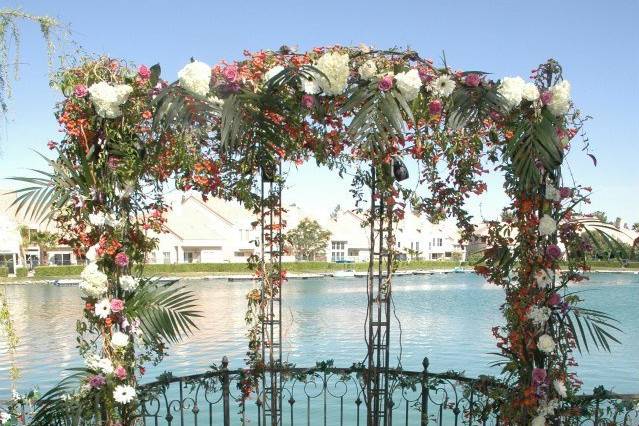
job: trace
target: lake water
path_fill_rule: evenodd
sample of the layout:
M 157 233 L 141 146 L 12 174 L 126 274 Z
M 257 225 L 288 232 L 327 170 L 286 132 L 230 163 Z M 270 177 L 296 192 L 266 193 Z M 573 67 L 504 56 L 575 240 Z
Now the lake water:
M 503 300 L 503 291 L 472 274 L 436 274 L 438 275 L 397 277 L 394 282 L 395 312 L 402 326 L 401 364 L 406 369 L 421 369 L 422 358 L 429 357 L 431 371 L 462 370 L 469 376 L 499 373 L 488 365 L 496 359 L 491 328 L 501 322 L 499 307 Z M 285 359 L 300 366 L 314 366 L 316 361 L 333 359 L 336 366 L 349 366 L 354 362 L 363 360 L 365 354 L 364 329 L 366 299 L 364 279 L 360 278 L 290 280 L 283 290 L 284 344 Z M 77 287 L 56 287 L 48 285 L 6 286 L 16 329 L 21 339 L 17 357 L 21 369 L 20 388 L 26 390 L 37 384 L 44 391 L 62 377 L 63 369 L 80 365 L 75 344 L 75 322 L 83 307 Z M 244 316 L 246 291 L 254 284 L 248 282 L 189 281 L 188 285 L 197 293 L 204 316 L 199 322 L 199 331 L 171 349 L 170 354 L 159 366 L 148 370 L 146 380 L 151 380 L 164 370 L 184 374 L 205 371 L 211 363 L 219 363 L 224 354 L 230 358 L 230 368 L 242 367 L 246 349 Z M 620 337 L 623 345 L 613 345 L 611 353 L 596 352 L 580 357 L 577 371 L 584 382 L 584 391 L 590 392 L 595 385 L 602 384 L 624 393 L 639 393 L 639 318 L 637 307 L 639 299 L 639 274 L 592 274 L 590 282 L 570 288 L 583 291 L 589 307 L 606 311 L 618 319 L 624 332 Z M 8 372 L 10 364 L 4 340 L 0 336 L 0 399 L 8 398 L 10 386 Z M 393 343 L 392 364 L 397 364 L 400 355 L 399 324 L 395 319 L 391 330 Z

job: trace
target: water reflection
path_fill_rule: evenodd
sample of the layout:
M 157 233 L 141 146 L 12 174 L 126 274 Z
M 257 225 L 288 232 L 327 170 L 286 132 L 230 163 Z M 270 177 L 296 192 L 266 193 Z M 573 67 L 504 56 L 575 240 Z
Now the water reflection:
M 401 364 L 406 369 L 420 369 L 423 357 L 428 355 L 432 371 L 450 370 L 465 371 L 468 375 L 497 374 L 488 367 L 496 358 L 488 353 L 496 351 L 490 329 L 502 321 L 498 308 L 503 300 L 503 292 L 472 274 L 397 277 L 394 285 L 396 314 L 401 322 Z M 333 359 L 336 365 L 347 366 L 365 358 L 364 328 L 366 296 L 364 280 L 359 278 L 294 280 L 285 286 L 283 296 L 283 342 L 285 359 L 299 365 L 314 365 L 315 361 Z M 20 385 L 23 390 L 37 383 L 45 390 L 62 377 L 62 369 L 76 366 L 80 362 L 75 345 L 75 321 L 82 309 L 77 288 L 45 286 L 10 286 L 6 289 L 18 333 L 21 339 L 17 360 L 22 370 Z M 166 370 L 181 374 L 204 370 L 227 354 L 233 367 L 241 367 L 246 349 L 244 314 L 246 306 L 245 295 L 252 284 L 247 282 L 193 281 L 188 284 L 196 293 L 204 315 L 199 322 L 199 331 L 171 349 L 169 357 L 160 365 L 147 371 L 147 381 Z M 635 308 L 639 295 L 639 276 L 619 274 L 598 274 L 589 283 L 573 289 L 588 290 L 584 296 L 590 307 L 607 311 L 620 320 L 624 331 L 622 346 L 614 345 L 612 353 L 596 352 L 580 359 L 579 371 L 587 390 L 600 383 L 612 384 L 618 392 L 638 392 L 639 378 L 639 320 Z M 10 362 L 4 340 L 0 340 L 0 400 L 8 395 Z M 392 327 L 392 361 L 398 364 L 400 353 L 399 323 L 394 319 Z

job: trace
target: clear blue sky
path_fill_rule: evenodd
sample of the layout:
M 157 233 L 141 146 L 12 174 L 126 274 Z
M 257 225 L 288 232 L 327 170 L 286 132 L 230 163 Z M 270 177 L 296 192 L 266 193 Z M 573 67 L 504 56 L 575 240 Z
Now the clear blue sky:
M 479 69 L 493 73 L 498 77 L 512 75 L 528 76 L 530 69 L 552 56 L 563 64 L 565 76 L 572 83 L 574 100 L 583 111 L 594 117 L 587 127 L 593 150 L 599 161 L 598 168 L 576 148 L 569 157 L 569 164 L 578 182 L 594 188 L 592 209 L 605 210 L 611 218 L 619 216 L 630 223 L 639 222 L 639 24 L 639 1 L 558 1 L 554 0 L 522 1 L 354 1 L 208 1 L 46 1 L 5 2 L 31 13 L 51 15 L 70 25 L 73 39 L 89 53 L 103 53 L 145 64 L 161 63 L 164 77 L 171 80 L 191 56 L 212 64 L 219 60 L 240 58 L 243 49 L 278 48 L 281 44 L 298 45 L 302 50 L 318 45 L 365 43 L 377 47 L 410 46 L 425 56 L 437 59 L 444 50 L 449 64 L 460 69 Z M 28 167 L 40 167 L 41 163 L 30 149 L 45 151 L 47 140 L 61 137 L 51 111 L 59 95 L 48 86 L 45 46 L 35 26 L 23 26 L 21 80 L 15 83 L 7 126 L 2 126 L 0 142 L 0 177 L 25 174 Z M 291 176 L 287 201 L 326 211 L 336 204 L 349 205 L 349 182 L 341 182 L 329 172 L 306 166 Z M 499 178 L 490 178 L 489 193 L 470 204 L 473 211 L 493 218 L 504 204 Z M 4 181 L 0 186 L 12 185 Z

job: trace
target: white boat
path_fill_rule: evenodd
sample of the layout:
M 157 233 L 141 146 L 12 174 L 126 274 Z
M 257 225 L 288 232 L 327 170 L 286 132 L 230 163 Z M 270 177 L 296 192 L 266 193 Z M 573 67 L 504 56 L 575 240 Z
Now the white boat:
M 353 270 L 344 270 L 342 271 L 337 271 L 333 273 L 333 277 L 355 277 L 355 271 Z

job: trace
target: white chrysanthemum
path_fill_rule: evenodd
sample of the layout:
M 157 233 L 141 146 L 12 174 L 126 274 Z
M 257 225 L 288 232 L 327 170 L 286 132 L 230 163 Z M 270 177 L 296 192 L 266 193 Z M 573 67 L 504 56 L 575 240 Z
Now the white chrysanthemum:
M 541 288 L 545 288 L 549 286 L 554 280 L 554 271 L 539 270 L 536 274 L 536 278 L 537 286 Z
M 539 406 L 538 413 L 543 416 L 550 416 L 554 414 L 555 412 L 559 407 L 559 402 L 556 398 L 552 400 L 548 401 L 542 401 Z
M 533 323 L 535 325 L 540 327 L 545 325 L 549 318 L 550 318 L 551 312 L 550 308 L 546 307 L 532 306 L 527 316 Z
M 550 101 L 547 105 L 549 111 L 555 115 L 562 115 L 567 113 L 570 108 L 570 92 L 571 88 L 570 84 L 567 80 L 563 80 L 563 81 L 551 87 L 549 91 L 551 92 L 552 96 Z
M 547 183 L 546 186 L 545 193 L 545 197 L 547 200 L 556 201 L 560 201 L 561 199 L 560 191 L 550 183 Z
M 504 77 L 501 82 L 498 88 L 498 93 L 500 93 L 505 100 L 507 108 L 511 109 L 517 106 L 521 103 L 523 95 L 523 91 L 526 84 L 524 80 L 520 77 Z
M 124 276 L 120 276 L 119 280 L 121 288 L 126 291 L 132 291 L 136 290 L 139 284 L 139 280 L 129 275 L 122 275 Z
M 555 380 L 553 382 L 553 386 L 558 395 L 562 398 L 568 397 L 567 396 L 567 389 L 565 384 L 563 381 Z
M 129 385 L 119 385 L 114 388 L 113 397 L 115 401 L 121 404 L 127 404 L 133 400 L 136 396 L 136 392 L 135 388 Z
M 522 96 L 525 100 L 533 102 L 540 98 L 540 94 L 539 90 L 537 87 L 534 83 L 526 83 L 523 88 L 522 92 Z
M 89 94 L 99 116 L 106 118 L 114 118 L 119 117 L 122 113 L 120 106 L 126 102 L 130 94 L 133 90 L 131 86 L 127 85 L 114 85 L 104 82 L 99 82 L 91 85 L 88 89 Z
M 97 298 L 105 294 L 107 290 L 108 283 L 108 279 L 107 275 L 100 271 L 96 263 L 89 263 L 84 269 L 81 274 L 82 281 L 79 285 L 79 287 L 83 292 L 89 296 Z
M 108 299 L 103 299 L 103 300 L 95 304 L 94 311 L 95 315 L 103 319 L 106 319 L 111 313 L 110 303 Z
M 448 75 L 441 75 L 431 82 L 432 83 L 428 86 L 435 96 L 444 97 L 448 97 L 454 91 L 456 84 L 454 80 Z
M 0 425 L 3 425 L 8 424 L 12 417 L 8 412 L 3 412 L 0 412 Z
M 422 82 L 419 73 L 416 69 L 412 69 L 406 72 L 402 72 L 395 75 L 395 79 L 397 83 L 397 87 L 407 101 L 411 101 L 417 97 L 421 88 Z M 451 94 L 454 89 L 454 81 L 453 83 L 453 89 L 451 89 Z
M 224 105 L 224 100 L 217 97 L 218 96 L 212 95 L 208 97 L 208 101 L 213 104 L 220 107 Z
M 320 57 L 315 66 L 319 70 L 324 74 L 318 81 L 321 88 L 326 95 L 339 95 L 343 93 L 346 88 L 348 78 L 350 73 L 349 64 L 349 58 L 348 54 L 343 54 L 335 52 L 329 52 Z
M 100 212 L 96 213 L 92 213 L 88 215 L 88 217 L 89 221 L 92 226 L 103 226 L 106 222 L 106 217 L 103 212 Z
M 540 336 L 538 340 L 537 345 L 538 349 L 543 352 L 548 354 L 552 353 L 555 349 L 556 344 L 555 343 L 551 336 L 547 334 L 543 334 L 545 335 Z
M 307 78 L 303 76 L 300 76 L 301 83 L 303 91 L 307 94 L 315 95 L 320 93 L 322 89 L 321 88 L 319 82 L 320 77 L 315 74 L 311 73 L 315 76 L 312 78 Z
M 111 360 L 107 358 L 101 358 L 95 363 L 96 369 L 100 371 L 105 374 L 112 374 L 114 370 L 113 364 Z
M 539 232 L 541 236 L 545 236 L 553 234 L 557 229 L 557 223 L 550 215 L 546 214 L 539 220 Z
M 270 69 L 264 74 L 263 79 L 266 83 L 267 82 L 284 70 L 284 67 L 280 65 L 276 65 Z
M 124 347 L 128 345 L 129 341 L 129 336 L 126 334 L 118 331 L 118 332 L 113 333 L 111 339 L 111 344 L 115 347 Z
M 368 80 L 375 76 L 377 74 L 378 70 L 376 65 L 374 61 L 372 60 L 368 60 L 362 64 L 359 68 L 358 71 L 362 79 Z
M 114 214 L 106 214 L 104 222 L 105 224 L 114 228 L 120 225 L 121 224 L 121 220 L 117 218 Z
M 181 87 L 192 93 L 202 97 L 206 97 L 210 89 L 211 69 L 208 64 L 198 61 L 193 61 L 182 68 L 178 73 L 179 82 Z

